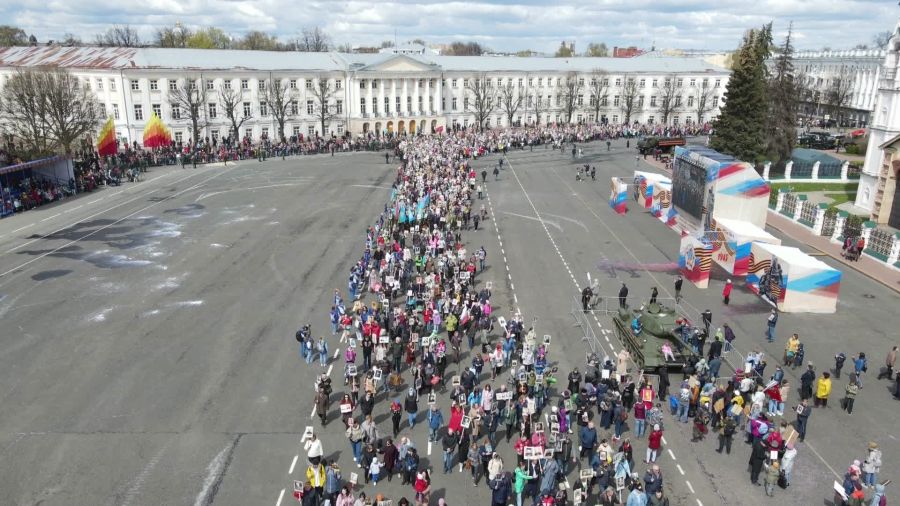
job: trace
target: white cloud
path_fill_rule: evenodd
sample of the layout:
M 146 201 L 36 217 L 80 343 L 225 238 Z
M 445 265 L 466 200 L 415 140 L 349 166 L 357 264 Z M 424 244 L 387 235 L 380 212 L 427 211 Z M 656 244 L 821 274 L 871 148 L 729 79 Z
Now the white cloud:
M 792 21 L 799 49 L 835 48 L 870 42 L 875 33 L 893 28 L 900 13 L 895 3 L 884 0 L 727 0 L 563 0 L 559 1 L 517 0 L 445 1 L 433 0 L 391 0 L 375 3 L 351 0 L 159 0 L 152 2 L 124 2 L 112 4 L 106 0 L 24 0 L 0 4 L 0 17 L 43 40 L 58 38 L 70 31 L 88 41 L 112 24 L 132 24 L 148 39 L 160 27 L 173 25 L 176 21 L 191 27 L 216 25 L 237 36 L 250 30 L 264 30 L 285 38 L 295 36 L 306 26 L 321 25 L 337 43 L 374 44 L 394 37 L 395 29 L 400 42 L 418 37 L 435 43 L 474 39 L 497 50 L 531 49 L 552 52 L 561 40 L 576 41 L 576 49 L 585 48 L 589 42 L 604 42 L 609 46 L 665 47 L 731 49 L 737 46 L 744 31 L 773 20 L 777 38 L 781 38 Z

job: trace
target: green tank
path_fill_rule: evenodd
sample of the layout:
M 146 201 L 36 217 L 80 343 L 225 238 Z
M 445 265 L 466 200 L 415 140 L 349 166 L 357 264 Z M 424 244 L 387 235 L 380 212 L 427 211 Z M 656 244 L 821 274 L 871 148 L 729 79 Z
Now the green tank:
M 694 366 L 698 358 L 691 348 L 683 343 L 679 336 L 673 331 L 680 326 L 678 322 L 679 318 L 675 310 L 657 303 L 654 303 L 640 309 L 620 308 L 613 316 L 616 333 L 621 343 L 629 352 L 635 364 L 646 372 L 655 372 L 664 364 L 670 371 Z M 672 355 L 666 358 L 662 349 L 667 342 L 672 350 Z M 633 326 L 634 318 L 637 318 L 640 330 L 636 336 Z

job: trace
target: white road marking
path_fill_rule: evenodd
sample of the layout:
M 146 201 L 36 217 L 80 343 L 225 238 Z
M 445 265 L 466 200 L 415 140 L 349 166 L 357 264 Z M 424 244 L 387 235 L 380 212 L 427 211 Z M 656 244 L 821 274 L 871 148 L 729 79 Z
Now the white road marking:
M 71 209 L 69 209 L 69 211 L 73 211 L 81 208 L 85 204 L 80 204 L 82 205 L 79 205 Z
M 292 475 L 294 471 L 296 463 L 297 463 L 299 455 L 295 455 L 290 466 L 288 474 Z
M 340 350 L 338 349 L 336 349 L 334 354 L 333 355 L 333 359 L 338 357 Z
M 667 449 L 667 450 L 670 455 L 672 459 L 673 460 L 677 460 L 674 454 L 671 449 Z
M 685 473 L 680 464 L 677 464 L 677 468 L 681 475 L 685 475 Z
M 667 441 L 666 441 L 664 436 L 662 437 L 661 438 L 661 439 L 664 445 L 667 445 Z
M 103 200 L 99 198 L 97 199 L 96 199 L 92 201 L 87 202 L 87 204 L 93 204 L 100 201 L 101 200 Z
M 696 499 L 696 501 L 698 505 L 699 506 L 703 506 L 703 503 L 699 500 L 701 499 Z
M 690 482 L 686 480 L 685 481 L 685 482 L 687 486 L 690 490 L 693 495 L 695 492 Z
M 427 446 L 427 455 L 430 456 L 432 452 L 432 442 L 433 441 L 429 440 Z
M 12 233 L 15 233 L 30 227 L 33 226 L 33 222 L 32 224 L 29 224 L 14 230 L 13 231 Z
M 62 213 L 58 213 L 51 216 L 41 219 L 40 222 L 42 222 L 50 220 L 59 216 Z
M 285 489 L 282 489 L 276 502 L 276 506 L 280 506 L 285 493 Z
M 374 185 L 365 185 L 356 184 L 352 185 L 349 185 L 352 187 L 367 188 L 382 189 L 391 190 L 392 188 L 393 187 Z
M 248 191 L 271 188 L 284 187 L 298 186 L 306 183 L 283 183 L 279 184 L 275 184 L 254 187 L 242 188 L 233 188 L 233 189 L 201 194 L 194 202 L 198 202 L 206 198 L 230 192 L 237 191 Z
M 327 370 L 326 375 L 326 376 L 330 376 L 331 373 L 333 368 L 333 364 L 330 364 Z

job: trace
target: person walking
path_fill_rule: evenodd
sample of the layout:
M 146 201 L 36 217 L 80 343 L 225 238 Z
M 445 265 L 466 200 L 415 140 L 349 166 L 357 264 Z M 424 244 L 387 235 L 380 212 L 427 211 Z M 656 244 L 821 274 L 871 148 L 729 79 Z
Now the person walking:
M 806 431 L 809 417 L 811 413 L 811 408 L 810 410 L 808 399 L 803 399 L 798 406 L 794 407 L 797 415 L 795 426 L 799 436 L 798 440 L 802 443 L 805 439 Z
M 791 441 L 786 444 L 785 450 L 781 460 L 781 470 L 785 477 L 786 486 L 789 487 L 791 482 L 791 476 L 794 463 L 797 453 L 794 443 Z
M 759 482 L 759 476 L 763 468 L 767 455 L 767 448 L 765 442 L 760 438 L 754 440 L 749 461 L 748 463 L 751 475 L 751 483 L 755 485 L 762 485 Z
M 832 386 L 830 377 L 830 373 L 826 371 L 822 373 L 822 375 L 817 382 L 815 400 L 815 407 L 827 407 L 827 402 L 830 395 Z
M 701 318 L 705 328 L 705 333 L 708 337 L 712 319 L 712 314 L 711 310 L 707 309 L 701 313 Z M 702 354 L 702 350 L 698 353 Z
M 429 432 L 429 442 L 438 442 L 438 432 L 443 423 L 443 416 L 436 404 L 431 407 L 431 409 L 428 414 Z
M 728 279 L 723 289 L 722 295 L 724 304 L 728 305 L 730 301 L 730 297 L 733 287 L 732 280 Z
M 802 400 L 810 399 L 813 396 L 812 387 L 815 380 L 815 371 L 812 363 L 809 363 L 807 369 L 801 376 L 801 382 L 800 395 Z
M 868 446 L 868 453 L 861 467 L 863 474 L 863 485 L 869 488 L 873 488 L 877 479 L 877 475 L 880 471 L 880 468 L 882 464 L 882 453 L 876 442 L 870 442 Z
M 658 290 L 656 286 L 652 287 L 651 292 L 649 304 L 655 304 L 657 301 L 658 294 Z
M 776 309 L 772 309 L 767 319 L 767 329 L 766 334 L 768 342 L 774 342 L 775 338 L 775 328 L 777 323 L 778 317 Z
M 522 506 L 522 498 L 525 487 L 528 481 L 535 477 L 530 475 L 526 471 L 526 461 L 521 461 L 515 470 L 514 475 L 515 478 L 513 490 L 516 496 L 516 506 Z
M 859 387 L 856 381 L 855 376 L 851 376 L 849 384 L 845 388 L 845 396 L 842 403 L 842 409 L 846 411 L 848 414 L 852 414 L 854 402 L 857 395 L 859 391 Z
M 414 429 L 418 409 L 417 396 L 416 390 L 413 388 L 409 388 L 406 398 L 404 402 L 404 407 L 407 414 L 408 422 L 410 429 Z
M 444 437 L 442 441 L 444 473 L 447 474 L 452 472 L 453 464 L 454 451 L 459 443 L 459 437 L 451 427 Z
M 878 380 L 885 378 L 890 379 L 893 375 L 894 367 L 896 363 L 898 352 L 898 346 L 893 346 L 891 350 L 887 354 L 885 362 L 885 369 L 881 370 L 877 378 Z
M 345 433 L 350 443 L 353 455 L 354 462 L 361 467 L 362 449 L 365 435 L 359 424 L 352 417 L 348 419 L 349 426 Z
M 778 481 L 780 473 L 780 466 L 778 461 L 774 461 L 765 465 L 766 474 L 764 480 L 766 496 L 774 497 L 774 491 Z
M 683 284 L 683 277 L 679 274 L 675 279 L 674 285 L 675 293 L 675 299 L 676 303 L 680 303 L 681 297 L 681 292 Z
M 648 437 L 648 445 L 645 463 L 655 463 L 659 452 L 661 448 L 661 442 L 663 435 L 660 425 L 656 424 Z
M 721 454 L 724 448 L 726 453 L 730 455 L 733 438 L 737 428 L 737 424 L 733 417 L 729 415 L 726 415 L 724 420 L 721 425 L 718 436 L 719 446 L 716 451 Z

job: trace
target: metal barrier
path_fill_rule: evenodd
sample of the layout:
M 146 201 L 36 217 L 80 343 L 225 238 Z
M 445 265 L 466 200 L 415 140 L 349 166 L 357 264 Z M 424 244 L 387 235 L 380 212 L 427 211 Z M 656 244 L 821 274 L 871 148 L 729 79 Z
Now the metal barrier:
M 821 236 L 826 237 L 831 237 L 834 231 L 836 222 L 836 214 L 832 213 L 826 213 L 823 219 L 823 224 L 822 229 Z
M 803 206 L 801 210 L 800 217 L 799 221 L 803 224 L 809 227 L 813 227 L 815 221 L 818 208 L 807 201 Z
M 868 241 L 863 251 L 867 254 L 886 262 L 891 252 L 894 234 L 886 230 L 875 228 L 870 233 Z
M 797 195 L 793 193 L 787 193 L 784 195 L 782 207 L 780 211 L 783 215 L 793 218 L 798 200 Z
M 594 309 L 587 312 L 583 310 L 581 302 L 578 297 L 573 297 L 573 304 L 570 313 L 573 317 L 575 322 L 573 326 L 582 328 L 582 340 L 588 343 L 591 354 L 595 354 L 602 359 L 606 356 L 611 356 L 609 351 L 606 350 L 597 338 L 588 315 L 593 314 Z M 605 314 L 607 310 L 599 310 Z

